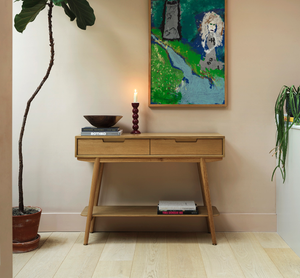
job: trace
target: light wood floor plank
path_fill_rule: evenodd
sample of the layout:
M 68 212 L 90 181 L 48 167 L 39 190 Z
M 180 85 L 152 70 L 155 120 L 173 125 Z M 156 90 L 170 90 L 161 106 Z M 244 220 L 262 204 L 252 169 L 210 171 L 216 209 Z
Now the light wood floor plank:
M 272 261 L 262 247 L 256 238 L 253 233 L 234 233 L 225 233 L 231 247 L 243 271 L 246 278 L 252 278 L 256 277 L 263 278 L 281 278 L 283 277 Z
M 206 272 L 208 278 L 220 278 L 218 277 L 227 278 L 243 278 L 245 277 L 238 262 L 237 261 L 224 234 L 222 233 L 217 233 L 217 245 L 212 245 L 211 235 L 207 233 L 198 233 L 198 240 Z
M 100 261 L 97 266 L 92 278 L 130 278 L 131 267 L 132 265 L 132 261 Z
M 256 238 L 260 243 L 263 248 L 289 248 L 289 247 L 285 242 L 277 233 L 267 232 L 256 232 L 252 234 L 254 234 Z
M 41 233 L 40 248 L 32 252 L 13 255 L 14 265 L 14 278 L 57 278 L 61 277 L 68 278 L 84 277 L 103 278 L 193 278 L 213 278 L 217 277 L 228 278 L 232 277 L 237 278 L 249 277 L 258 278 L 275 278 L 279 277 L 290 278 L 300 278 L 300 259 L 285 243 L 276 233 L 217 233 L 218 246 L 211 245 L 211 234 L 203 233 L 96 233 L 90 235 L 89 245 L 83 246 L 83 233 L 55 232 L 51 233 Z
M 52 278 L 61 264 L 79 236 L 79 232 L 68 232 L 70 233 L 62 232 L 57 232 L 52 234 L 43 245 L 33 256 L 15 278 Z
M 169 277 L 176 278 L 203 278 L 207 277 L 206 274 L 201 254 L 196 233 L 168 233 L 167 236 L 168 261 L 169 273 Z
M 168 267 L 167 250 L 166 237 L 165 233 L 139 233 L 133 262 L 131 274 L 130 278 L 166 278 L 170 277 L 171 278 L 168 274 Z
M 51 232 L 49 233 L 39 233 L 41 238 L 40 239 L 39 245 L 38 249 L 35 250 L 30 252 L 23 253 L 19 253 L 13 254 L 13 277 L 17 277 L 16 276 L 20 271 L 33 256 L 42 246 L 51 234 Z
M 100 258 L 100 261 L 132 261 L 133 259 L 135 248 L 136 243 L 137 233 L 123 232 L 113 232 L 115 233 L 110 233 L 110 234 L 106 243 L 103 251 Z
M 265 250 L 273 262 L 285 278 L 299 278 L 300 276 L 300 258 L 296 255 L 292 249 L 288 248 L 271 248 L 269 249 L 265 249 Z
M 84 233 L 82 232 L 78 238 L 76 242 L 63 262 L 54 277 L 55 278 L 64 278 L 68 277 L 77 278 L 91 278 L 93 274 L 101 255 L 103 249 L 107 240 L 109 233 L 91 233 L 89 237 L 89 245 L 83 245 Z

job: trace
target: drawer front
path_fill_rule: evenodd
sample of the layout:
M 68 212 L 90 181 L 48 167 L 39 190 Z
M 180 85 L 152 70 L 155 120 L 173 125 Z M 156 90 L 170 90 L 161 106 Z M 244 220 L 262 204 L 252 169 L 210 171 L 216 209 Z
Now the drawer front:
M 149 155 L 149 139 L 140 139 L 142 140 L 132 139 L 121 140 L 115 139 L 86 139 L 80 138 L 82 139 L 78 139 L 77 151 L 77 155 L 96 155 L 94 156 L 101 155 Z
M 192 140 L 190 139 L 186 140 L 166 139 L 151 139 L 151 154 L 154 155 L 201 155 L 224 156 L 223 147 L 223 139 L 196 139 Z

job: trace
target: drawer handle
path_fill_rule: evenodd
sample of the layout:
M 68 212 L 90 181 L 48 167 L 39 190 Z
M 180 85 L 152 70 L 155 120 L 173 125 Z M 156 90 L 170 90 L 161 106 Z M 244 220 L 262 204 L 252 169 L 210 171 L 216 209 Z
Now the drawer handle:
M 195 139 L 175 139 L 175 142 L 178 143 L 195 143 L 199 140 L 197 138 Z
M 124 143 L 125 141 L 125 139 L 102 139 L 103 143 Z

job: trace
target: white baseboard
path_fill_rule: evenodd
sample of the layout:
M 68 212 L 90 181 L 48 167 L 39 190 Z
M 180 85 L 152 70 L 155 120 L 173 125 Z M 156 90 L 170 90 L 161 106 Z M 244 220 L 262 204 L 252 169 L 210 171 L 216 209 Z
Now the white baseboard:
M 149 217 L 145 218 L 137 218 L 105 217 L 107 218 L 96 219 L 95 226 L 95 231 L 164 231 L 187 232 L 200 232 L 207 231 L 206 222 L 205 218 L 184 218 L 180 219 L 176 218 L 165 218 L 161 217 L 157 218 L 153 218 Z M 233 232 L 277 232 L 277 215 L 274 213 L 221 213 L 220 216 L 214 218 L 216 231 Z M 41 219 L 39 231 L 41 232 L 58 231 L 84 231 L 85 227 L 86 217 L 82 217 L 79 213 L 43 213 Z

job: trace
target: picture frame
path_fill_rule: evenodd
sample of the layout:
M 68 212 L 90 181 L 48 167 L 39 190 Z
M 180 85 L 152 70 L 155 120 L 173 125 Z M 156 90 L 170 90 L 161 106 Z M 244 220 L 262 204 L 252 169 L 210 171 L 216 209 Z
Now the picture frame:
M 227 53 L 226 49 L 227 41 L 226 37 L 227 35 L 226 12 L 227 0 L 149 0 L 149 83 L 148 104 L 149 108 L 162 107 L 225 107 L 228 105 L 227 93 Z

